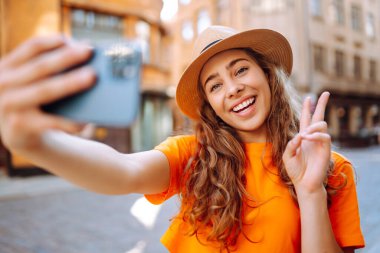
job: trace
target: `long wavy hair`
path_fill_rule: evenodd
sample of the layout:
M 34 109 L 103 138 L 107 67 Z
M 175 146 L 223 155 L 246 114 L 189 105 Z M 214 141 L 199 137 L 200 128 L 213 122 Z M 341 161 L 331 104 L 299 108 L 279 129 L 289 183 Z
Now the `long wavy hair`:
M 199 108 L 201 119 L 194 127 L 197 143 L 197 153 L 189 162 L 184 172 L 181 195 L 184 211 L 183 219 L 191 225 L 190 235 L 195 235 L 200 243 L 207 243 L 198 239 L 204 228 L 208 228 L 207 242 L 215 242 L 219 244 L 221 251 L 225 250 L 230 251 L 231 247 L 235 246 L 239 235 L 242 233 L 244 212 L 243 203 L 252 203 L 253 199 L 246 191 L 246 182 L 245 169 L 247 160 L 243 143 L 234 128 L 230 126 L 217 116 L 208 102 L 202 86 L 198 84 L 198 91 L 203 101 L 201 108 Z M 296 96 L 288 81 L 288 77 L 284 71 L 268 60 L 262 55 L 244 47 L 243 50 L 259 65 L 266 75 L 269 84 L 271 95 L 271 105 L 269 115 L 265 122 L 267 130 L 267 143 L 272 143 L 272 162 L 278 169 L 278 174 L 281 179 L 288 187 L 293 198 L 297 201 L 296 193 L 293 185 L 286 172 L 282 159 L 286 144 L 299 132 L 300 100 Z M 328 186 L 326 177 L 326 188 L 329 195 L 333 194 L 334 188 Z M 333 166 L 332 162 L 328 173 L 332 171 Z M 243 234 L 246 238 L 251 241 L 247 236 Z

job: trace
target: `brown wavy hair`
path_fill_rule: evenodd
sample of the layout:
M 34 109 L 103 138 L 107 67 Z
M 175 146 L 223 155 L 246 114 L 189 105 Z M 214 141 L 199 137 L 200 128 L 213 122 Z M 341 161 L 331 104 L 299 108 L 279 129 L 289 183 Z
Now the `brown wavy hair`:
M 197 141 L 197 153 L 190 161 L 184 172 L 182 183 L 182 208 L 185 208 L 183 219 L 191 225 L 190 235 L 195 235 L 200 243 L 215 242 L 220 245 L 220 251 L 225 250 L 229 251 L 236 244 L 238 236 L 242 233 L 244 212 L 243 203 L 253 203 L 254 199 L 247 192 L 245 188 L 246 184 L 245 169 L 247 160 L 243 143 L 236 131 L 217 116 L 208 102 L 202 86 L 199 82 L 198 91 L 203 101 L 201 108 L 199 108 L 201 119 L 195 126 L 195 133 Z M 295 201 L 297 201 L 296 193 L 293 185 L 286 172 L 282 159 L 286 144 L 299 132 L 300 100 L 296 96 L 288 81 L 288 77 L 283 70 L 267 60 L 264 56 L 249 49 L 242 49 L 261 67 L 267 78 L 271 93 L 271 108 L 266 122 L 267 132 L 267 143 L 272 143 L 272 162 L 278 169 L 278 174 L 282 180 L 288 187 Z M 206 242 L 202 242 L 199 236 L 205 227 L 209 228 Z M 326 176 L 325 184 L 329 197 L 337 189 L 328 185 Z M 330 174 L 333 168 L 332 162 L 328 174 Z M 252 242 L 247 236 L 243 234 L 246 238 Z

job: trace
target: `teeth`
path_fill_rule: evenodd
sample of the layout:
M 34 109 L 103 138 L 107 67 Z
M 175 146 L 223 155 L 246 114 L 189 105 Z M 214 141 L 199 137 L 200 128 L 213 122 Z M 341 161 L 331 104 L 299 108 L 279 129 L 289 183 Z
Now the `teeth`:
M 253 104 L 253 103 L 255 100 L 255 98 L 250 98 L 252 99 L 249 99 L 234 107 L 233 110 L 235 112 L 239 111 L 248 106 L 252 104 Z

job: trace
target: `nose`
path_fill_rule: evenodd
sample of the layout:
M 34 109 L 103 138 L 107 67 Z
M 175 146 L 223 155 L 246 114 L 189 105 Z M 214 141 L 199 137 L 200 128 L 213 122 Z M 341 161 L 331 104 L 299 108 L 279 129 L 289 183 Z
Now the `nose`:
M 245 86 L 241 83 L 233 80 L 231 80 L 225 85 L 227 85 L 227 89 L 226 96 L 229 98 L 231 98 L 238 95 L 243 91 Z

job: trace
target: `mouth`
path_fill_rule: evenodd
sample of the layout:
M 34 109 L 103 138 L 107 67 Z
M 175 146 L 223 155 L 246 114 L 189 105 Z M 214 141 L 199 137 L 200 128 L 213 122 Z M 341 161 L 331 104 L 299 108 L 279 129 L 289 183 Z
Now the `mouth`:
M 232 108 L 232 111 L 236 113 L 238 113 L 245 110 L 254 104 L 256 100 L 256 96 L 251 98 L 250 98 L 237 105 Z

